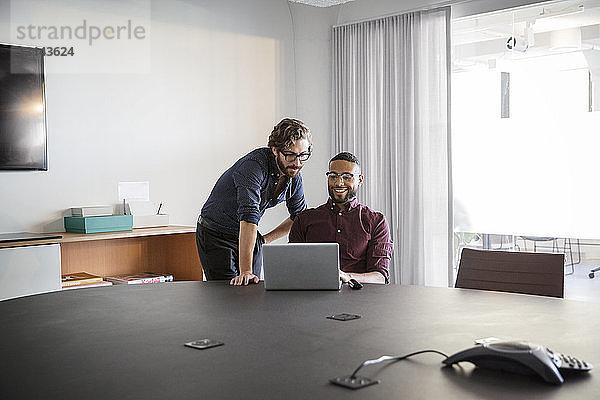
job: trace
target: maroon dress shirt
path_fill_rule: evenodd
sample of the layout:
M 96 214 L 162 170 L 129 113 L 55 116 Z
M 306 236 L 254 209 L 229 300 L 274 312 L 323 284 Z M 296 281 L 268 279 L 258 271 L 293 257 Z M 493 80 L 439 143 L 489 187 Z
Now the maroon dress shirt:
M 361 204 L 355 199 L 344 205 L 343 210 L 338 207 L 329 199 L 327 203 L 316 208 L 308 209 L 298 214 L 294 220 L 289 236 L 289 242 L 310 242 L 314 243 L 337 242 L 340 248 L 340 262 L 342 271 L 350 273 L 364 273 L 376 271 L 382 274 L 385 278 L 385 282 L 389 283 L 389 262 L 393 249 L 388 226 L 383 214 L 372 210 Z

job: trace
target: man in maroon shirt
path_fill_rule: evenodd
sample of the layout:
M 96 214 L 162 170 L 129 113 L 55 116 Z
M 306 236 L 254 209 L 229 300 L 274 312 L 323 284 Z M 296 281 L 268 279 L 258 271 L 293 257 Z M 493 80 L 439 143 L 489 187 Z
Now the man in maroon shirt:
M 296 216 L 289 234 L 289 242 L 337 242 L 340 248 L 341 280 L 346 282 L 353 278 L 362 283 L 389 283 L 389 262 L 393 249 L 388 226 L 383 214 L 372 210 L 356 201 L 356 192 L 365 177 L 361 174 L 359 161 L 352 153 L 342 152 L 331 159 L 327 174 L 329 197 L 328 202 L 316 208 L 305 210 Z

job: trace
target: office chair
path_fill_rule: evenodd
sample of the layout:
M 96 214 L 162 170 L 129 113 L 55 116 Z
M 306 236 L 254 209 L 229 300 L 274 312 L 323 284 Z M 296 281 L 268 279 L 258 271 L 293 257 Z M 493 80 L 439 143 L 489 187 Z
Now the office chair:
M 526 236 L 519 236 L 523 241 L 524 245 L 524 249 L 527 253 L 527 241 L 532 241 L 533 243 L 533 252 L 537 252 L 537 243 L 540 242 L 546 242 L 551 241 L 552 243 L 552 252 L 554 253 L 558 248 L 557 238 L 553 237 L 548 237 Z
M 460 288 L 488 290 L 538 295 L 564 298 L 564 254 L 491 251 L 464 248 L 462 252 L 455 287 Z
M 576 239 L 576 253 L 577 257 L 576 262 L 573 256 L 573 246 L 571 238 L 564 238 L 562 252 L 566 255 L 568 252 L 569 256 L 565 261 L 569 260 L 570 261 L 565 263 L 565 275 L 570 275 L 574 273 L 574 265 L 581 263 L 581 256 L 580 243 L 579 239 Z M 552 241 L 552 253 L 558 252 L 560 251 L 560 247 L 558 243 L 558 238 L 550 237 L 524 236 L 518 236 L 523 240 L 524 250 L 527 251 L 527 241 L 533 241 L 533 252 L 537 252 L 537 243 Z M 567 272 L 567 267 L 571 267 L 569 272 Z M 519 251 L 520 249 L 518 245 L 516 247 Z

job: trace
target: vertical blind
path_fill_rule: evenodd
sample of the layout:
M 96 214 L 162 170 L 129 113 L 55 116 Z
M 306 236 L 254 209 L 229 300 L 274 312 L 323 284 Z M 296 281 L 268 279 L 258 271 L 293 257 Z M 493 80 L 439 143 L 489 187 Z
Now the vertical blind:
M 450 78 L 450 8 L 445 8 L 416 12 L 336 27 L 332 32 L 333 76 L 333 152 L 350 151 L 360 159 L 365 180 L 358 196 L 361 202 L 385 215 L 390 226 L 395 248 L 390 276 L 393 283 L 444 286 L 451 284 L 452 212 L 449 112 Z

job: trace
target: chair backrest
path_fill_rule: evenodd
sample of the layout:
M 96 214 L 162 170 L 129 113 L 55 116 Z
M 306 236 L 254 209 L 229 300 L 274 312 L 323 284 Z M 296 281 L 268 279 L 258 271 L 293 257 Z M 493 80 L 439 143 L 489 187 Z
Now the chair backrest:
M 564 254 L 491 251 L 463 248 L 455 287 L 460 288 L 489 290 L 548 296 L 564 298 Z

